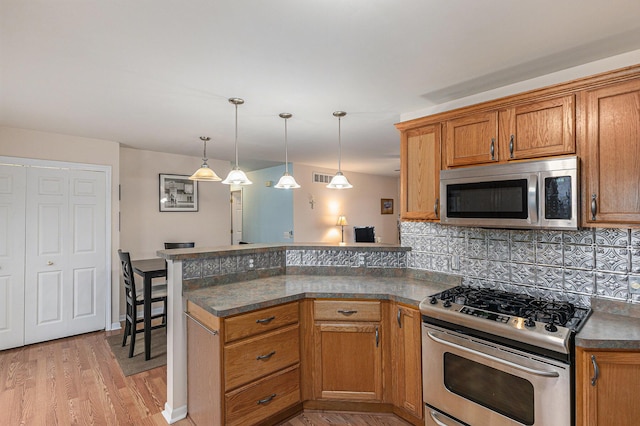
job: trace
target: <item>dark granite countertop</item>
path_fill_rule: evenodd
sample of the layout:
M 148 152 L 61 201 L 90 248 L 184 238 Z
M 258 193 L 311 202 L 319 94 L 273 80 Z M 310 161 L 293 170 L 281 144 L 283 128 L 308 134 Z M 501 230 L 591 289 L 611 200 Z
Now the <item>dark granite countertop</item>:
M 430 295 L 454 286 L 455 284 L 403 277 L 339 276 L 283 275 L 260 279 L 216 285 L 185 292 L 184 297 L 200 306 L 216 316 L 225 317 L 250 311 L 306 298 L 320 298 L 371 299 L 397 301 L 417 308 L 421 300 Z

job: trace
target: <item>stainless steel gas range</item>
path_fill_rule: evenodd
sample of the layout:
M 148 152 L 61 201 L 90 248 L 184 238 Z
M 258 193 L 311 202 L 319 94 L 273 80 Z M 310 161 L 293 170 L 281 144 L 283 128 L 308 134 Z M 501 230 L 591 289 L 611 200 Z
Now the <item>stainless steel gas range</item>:
M 591 310 L 575 306 L 571 303 L 545 300 L 522 294 L 458 286 L 421 301 L 422 325 L 423 398 L 426 405 L 426 425 L 451 426 L 467 425 L 476 426 L 512 426 L 516 425 L 539 426 L 571 426 L 574 422 L 574 337 L 589 315 Z

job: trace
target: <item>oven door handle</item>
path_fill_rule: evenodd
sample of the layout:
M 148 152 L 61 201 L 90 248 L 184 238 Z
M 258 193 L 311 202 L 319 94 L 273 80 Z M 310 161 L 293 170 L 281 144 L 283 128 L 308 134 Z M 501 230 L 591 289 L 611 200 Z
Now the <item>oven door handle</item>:
M 433 410 L 429 410 L 430 418 L 434 421 L 437 426 L 463 426 L 462 424 L 448 417 L 445 419 L 440 417 L 439 413 Z M 444 422 L 446 421 L 447 423 Z
M 438 343 L 445 345 L 467 352 L 474 354 L 493 361 L 497 362 L 528 373 L 544 377 L 559 377 L 559 373 L 554 371 L 547 371 L 534 369 L 514 363 L 486 353 L 462 346 L 435 336 L 430 330 L 427 334 L 430 339 Z

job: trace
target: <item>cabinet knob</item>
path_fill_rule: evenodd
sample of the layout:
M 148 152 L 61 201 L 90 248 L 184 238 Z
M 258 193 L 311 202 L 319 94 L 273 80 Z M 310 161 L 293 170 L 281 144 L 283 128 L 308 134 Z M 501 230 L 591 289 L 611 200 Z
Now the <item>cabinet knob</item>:
M 47 264 L 47 266 L 51 266 L 55 264 L 54 263 L 53 261 L 48 261 Z

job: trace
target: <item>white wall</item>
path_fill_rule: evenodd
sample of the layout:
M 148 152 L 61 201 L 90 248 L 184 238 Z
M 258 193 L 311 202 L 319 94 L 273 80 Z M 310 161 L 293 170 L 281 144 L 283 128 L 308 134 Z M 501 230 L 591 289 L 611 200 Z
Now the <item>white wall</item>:
M 397 244 L 398 240 L 399 196 L 397 178 L 342 171 L 353 186 L 353 189 L 341 190 L 328 189 L 325 184 L 312 183 L 312 173 L 317 172 L 335 175 L 336 169 L 325 169 L 296 163 L 294 168 L 296 181 L 301 185 L 300 189 L 293 190 L 294 198 L 294 242 L 318 242 L 335 243 L 340 242 L 340 227 L 335 226 L 339 214 L 346 215 L 349 225 L 345 227 L 345 242 L 354 242 L 353 226 L 375 226 L 376 236 L 381 238 L 383 243 Z M 380 205 L 382 198 L 394 199 L 394 213 L 382 215 Z M 315 202 L 312 209 L 309 201 L 312 197 Z
M 509 85 L 481 93 L 457 100 L 414 111 L 401 114 L 401 121 L 406 121 L 474 104 L 528 91 L 593 75 L 616 69 L 632 66 L 640 63 L 640 49 L 589 63 L 553 73 Z
M 119 243 L 118 222 L 118 213 L 119 207 L 118 198 L 119 170 L 119 146 L 117 142 L 21 129 L 5 127 L 0 127 L 0 155 L 14 157 L 104 165 L 111 166 L 112 187 L 111 192 L 111 240 L 112 248 L 117 247 Z M 112 305 L 111 310 L 112 322 L 117 321 L 119 315 L 120 273 L 120 266 L 115 248 L 113 249 L 111 259 L 111 295 Z
M 121 220 L 120 248 L 131 253 L 132 259 L 152 258 L 157 257 L 156 251 L 164 248 L 164 242 L 194 241 L 197 247 L 230 245 L 230 187 L 219 182 L 198 182 L 199 211 L 195 212 L 159 212 L 159 173 L 168 174 L 191 175 L 202 163 L 200 158 L 127 148 L 122 147 L 120 152 Z M 229 162 L 209 159 L 208 164 L 220 176 L 225 176 L 230 170 Z

